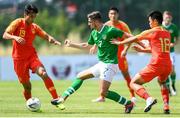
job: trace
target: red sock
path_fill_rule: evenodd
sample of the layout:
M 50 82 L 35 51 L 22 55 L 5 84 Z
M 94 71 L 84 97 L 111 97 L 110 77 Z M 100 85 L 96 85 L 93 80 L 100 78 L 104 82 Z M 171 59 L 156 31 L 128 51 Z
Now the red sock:
M 169 92 L 167 87 L 162 86 L 161 88 L 161 92 L 164 103 L 165 104 L 169 104 Z
M 45 78 L 47 79 L 43 79 L 46 87 L 50 93 L 53 99 L 59 98 L 58 97 L 58 96 L 55 88 L 53 82 L 50 78 Z
M 135 90 L 131 89 L 130 85 L 131 79 L 130 77 L 126 77 L 125 79 L 130 92 L 131 96 L 131 97 L 135 97 L 134 91 Z
M 146 92 L 145 88 L 141 88 L 137 90 L 136 93 L 137 95 L 146 100 L 149 96 L 150 97 L 148 93 Z
M 26 100 L 26 102 L 29 98 L 33 97 L 31 95 L 31 92 L 28 92 L 24 90 L 24 92 L 23 93 Z

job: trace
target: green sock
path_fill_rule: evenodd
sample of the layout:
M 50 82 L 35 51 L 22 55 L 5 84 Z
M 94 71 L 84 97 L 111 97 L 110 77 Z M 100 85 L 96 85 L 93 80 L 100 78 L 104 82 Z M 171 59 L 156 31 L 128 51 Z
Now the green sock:
M 176 75 L 176 73 L 174 73 L 170 75 L 172 81 L 172 85 L 175 85 Z
M 128 105 L 132 103 L 130 102 L 132 101 L 128 100 L 122 96 L 121 96 L 117 93 L 113 91 L 108 91 L 106 97 L 107 98 L 119 103 L 120 104 L 124 105 Z
M 78 89 L 79 89 L 83 82 L 84 81 L 78 78 L 76 78 L 72 85 L 65 91 L 64 92 L 62 95 L 63 98 L 67 97 L 72 94 Z

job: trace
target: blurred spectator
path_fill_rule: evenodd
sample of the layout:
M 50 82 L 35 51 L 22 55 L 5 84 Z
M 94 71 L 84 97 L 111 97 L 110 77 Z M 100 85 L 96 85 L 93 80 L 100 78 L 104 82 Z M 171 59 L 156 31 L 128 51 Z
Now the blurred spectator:
M 68 14 L 68 18 L 72 19 L 73 18 L 74 18 L 77 12 L 77 5 L 71 1 L 68 1 L 68 3 L 66 7 L 66 11 Z

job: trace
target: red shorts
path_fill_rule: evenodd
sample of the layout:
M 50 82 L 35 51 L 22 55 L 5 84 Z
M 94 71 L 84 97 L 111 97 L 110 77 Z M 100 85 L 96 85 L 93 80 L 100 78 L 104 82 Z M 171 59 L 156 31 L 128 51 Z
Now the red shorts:
M 14 60 L 14 69 L 17 75 L 19 80 L 21 83 L 25 83 L 29 81 L 30 77 L 29 72 L 30 68 L 32 71 L 32 73 L 35 73 L 36 69 L 41 66 L 43 66 L 43 65 L 39 59 L 37 55 L 33 56 L 30 57 L 30 58 L 23 60 Z
M 127 72 L 128 70 L 128 63 L 126 57 L 118 57 L 118 65 L 120 70 L 124 72 Z
M 159 66 L 155 65 L 157 66 L 153 65 L 149 64 L 150 65 L 147 65 L 144 69 L 139 72 L 139 73 L 144 80 L 145 82 L 149 82 L 150 81 L 156 77 L 158 77 L 158 80 L 162 82 L 166 81 L 166 80 L 171 72 L 172 70 L 172 66 Z

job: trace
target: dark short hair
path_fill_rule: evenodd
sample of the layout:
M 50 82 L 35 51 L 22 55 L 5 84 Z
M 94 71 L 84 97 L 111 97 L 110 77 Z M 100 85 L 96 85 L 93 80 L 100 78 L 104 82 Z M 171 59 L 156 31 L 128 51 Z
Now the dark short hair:
M 118 14 L 119 12 L 119 11 L 117 7 L 110 7 L 109 11 L 112 10 L 117 12 Z
M 24 9 L 25 14 L 34 13 L 38 14 L 36 13 L 38 13 L 38 8 L 33 4 L 27 4 Z
M 159 11 L 152 11 L 148 16 L 149 18 L 150 16 L 152 20 L 155 20 L 155 18 L 158 22 L 158 24 L 162 24 L 163 18 L 162 13 Z
M 87 15 L 87 18 L 89 18 L 93 20 L 97 20 L 102 21 L 101 13 L 98 11 L 94 11 L 90 13 Z

